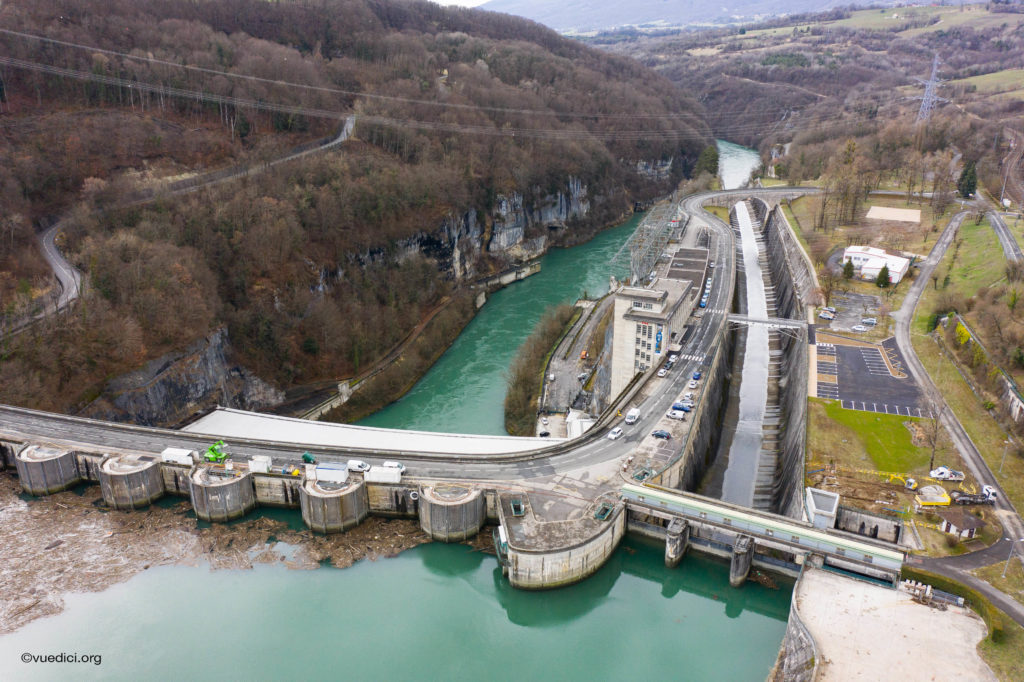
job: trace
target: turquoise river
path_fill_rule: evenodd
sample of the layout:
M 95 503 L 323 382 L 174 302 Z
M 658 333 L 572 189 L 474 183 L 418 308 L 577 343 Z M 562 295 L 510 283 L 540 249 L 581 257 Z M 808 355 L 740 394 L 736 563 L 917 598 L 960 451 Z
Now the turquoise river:
M 604 680 L 608 679 L 763 680 L 772 667 L 786 627 L 791 587 L 783 582 L 775 591 L 750 582 L 738 590 L 729 587 L 726 565 L 690 554 L 676 570 L 664 568 L 661 547 L 629 538 L 598 573 L 577 586 L 539 593 L 512 590 L 492 557 L 461 545 L 426 544 L 393 558 L 360 562 L 348 569 L 290 570 L 279 565 L 259 565 L 247 571 L 178 566 L 153 568 L 99 593 L 68 594 L 64 613 L 32 623 L 0 639 L 1 679 L 260 679 L 435 680 L 506 679 Z M 504 373 L 515 350 L 548 305 L 606 291 L 611 260 L 637 223 L 632 219 L 581 246 L 547 254 L 540 274 L 497 293 L 428 375 L 404 399 L 364 422 L 381 426 L 500 434 Z M 20 663 L 22 654 L 61 654 L 101 654 L 101 663 Z M 720 145 L 724 167 L 756 163 L 756 154 L 741 147 Z M 272 516 L 301 524 L 298 512 L 274 512 Z

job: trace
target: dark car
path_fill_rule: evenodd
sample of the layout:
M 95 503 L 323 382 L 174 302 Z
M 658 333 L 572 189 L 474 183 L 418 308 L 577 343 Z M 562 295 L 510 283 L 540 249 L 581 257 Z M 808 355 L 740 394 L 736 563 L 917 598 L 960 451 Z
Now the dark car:
M 651 435 L 656 438 L 668 440 L 672 437 L 667 431 L 661 430 L 657 430 L 653 431 Z
M 694 380 L 699 380 L 703 377 L 700 371 L 697 371 L 693 373 L 692 378 Z
M 680 411 L 685 412 L 691 412 L 691 407 L 685 403 L 681 402 L 677 402 L 672 405 L 672 410 Z

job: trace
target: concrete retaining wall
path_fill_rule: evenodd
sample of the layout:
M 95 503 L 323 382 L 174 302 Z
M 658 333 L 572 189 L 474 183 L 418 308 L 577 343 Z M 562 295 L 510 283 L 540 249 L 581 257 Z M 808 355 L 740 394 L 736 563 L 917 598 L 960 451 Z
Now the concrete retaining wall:
M 129 456 L 113 456 L 104 458 L 99 470 L 99 481 L 103 498 L 107 505 L 116 509 L 144 508 L 165 494 L 164 483 L 159 461 L 154 457 Z
M 280 474 L 253 474 L 253 480 L 256 501 L 262 506 L 297 508 L 300 504 L 300 495 L 299 491 L 302 486 L 303 476 L 299 476 Z
M 207 522 L 225 522 L 239 518 L 253 510 L 256 504 L 253 476 L 247 472 L 232 476 L 220 476 L 203 467 L 194 467 L 189 476 L 190 499 L 197 518 Z
M 367 488 L 361 477 L 350 479 L 345 486 L 323 486 L 312 480 L 307 480 L 299 489 L 299 498 L 302 516 L 306 525 L 316 532 L 327 534 L 342 532 L 356 526 L 365 519 L 369 511 Z
M 819 660 L 815 641 L 801 620 L 797 604 L 798 583 L 793 589 L 789 616 L 786 633 L 781 647 L 780 658 L 777 668 L 776 673 L 781 673 L 781 679 L 787 682 L 812 682 L 816 678 Z M 777 675 L 774 679 L 779 679 Z
M 367 485 L 368 502 L 370 511 L 375 514 L 388 517 L 414 518 L 418 516 L 419 495 L 418 486 L 412 488 L 398 484 L 378 484 L 374 483 Z
M 625 507 L 619 506 L 601 531 L 585 542 L 562 550 L 543 552 L 532 552 L 517 550 L 510 544 L 508 550 L 508 575 L 510 583 L 515 587 L 523 589 L 543 589 L 564 586 L 583 580 L 601 567 L 618 545 L 625 531 Z
M 727 360 L 731 349 L 732 335 L 725 333 L 724 326 L 718 342 L 714 344 L 715 354 L 707 369 L 703 393 L 690 414 L 691 428 L 677 458 L 666 469 L 652 477 L 652 482 L 667 487 L 685 490 L 695 490 L 706 472 L 717 446 L 721 433 L 721 414 L 726 394 L 726 382 L 729 364 Z
M 17 453 L 15 461 L 20 483 L 25 492 L 34 495 L 47 495 L 65 490 L 79 483 L 83 478 L 75 452 L 46 446 L 29 445 Z
M 486 519 L 486 506 L 484 496 L 480 490 L 465 486 L 447 484 L 442 486 L 422 487 L 419 492 L 419 519 L 421 528 L 435 540 L 446 542 L 458 542 L 476 535 Z

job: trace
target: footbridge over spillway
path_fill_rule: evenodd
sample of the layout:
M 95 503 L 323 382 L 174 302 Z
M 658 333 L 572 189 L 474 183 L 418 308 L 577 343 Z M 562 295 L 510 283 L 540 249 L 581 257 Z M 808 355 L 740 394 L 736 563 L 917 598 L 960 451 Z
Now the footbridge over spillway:
M 634 498 L 637 482 L 674 488 L 688 487 L 706 464 L 708 434 L 718 428 L 717 395 L 727 370 L 722 343 L 731 323 L 792 325 L 789 321 L 729 318 L 735 273 L 735 240 L 728 225 L 700 209 L 701 203 L 759 196 L 776 199 L 806 190 L 714 192 L 687 198 L 679 205 L 693 228 L 714 232 L 709 257 L 719 263 L 716 273 L 723 283 L 711 290 L 708 310 L 697 318 L 679 353 L 679 366 L 666 377 L 652 378 L 650 372 L 637 375 L 587 433 L 574 440 L 421 433 L 320 423 L 221 409 L 187 430 L 176 430 L 112 423 L 0 405 L 0 467 L 16 469 L 26 493 L 52 494 L 84 482 L 99 482 L 108 505 L 122 510 L 145 506 L 165 494 L 189 497 L 198 517 L 208 521 L 230 520 L 265 505 L 300 509 L 305 523 L 318 532 L 343 532 L 370 514 L 418 518 L 422 528 L 438 541 L 457 541 L 472 535 L 487 523 L 494 525 L 501 560 L 512 585 L 524 588 L 552 587 L 577 581 L 596 571 L 612 553 L 625 532 L 644 528 L 663 537 L 677 537 L 680 523 L 692 524 L 692 546 L 748 555 L 755 565 L 773 558 L 764 548 L 787 555 L 775 568 L 785 573 L 810 551 L 839 562 L 842 547 L 810 544 L 791 540 L 805 531 L 783 526 L 786 517 L 772 517 L 773 529 L 742 526 L 743 509 L 695 496 L 682 496 L 691 505 L 704 504 L 705 519 L 676 499 L 667 507 L 645 507 L 646 502 Z M 666 413 L 697 370 L 703 373 L 695 407 L 686 421 L 666 420 Z M 350 457 L 377 466 L 396 459 L 407 467 L 401 476 L 385 479 L 347 470 Z M 234 459 L 231 466 L 206 462 L 198 455 L 216 438 L 229 439 Z M 604 437 L 633 405 L 642 415 L 618 440 Z M 881 560 L 853 559 L 863 569 L 882 567 Z M 653 430 L 672 429 L 670 440 L 653 438 Z M 724 540 L 727 528 L 744 530 L 741 536 Z M 317 464 L 302 461 L 304 452 L 317 459 Z M 899 559 L 890 555 L 885 571 Z
M 703 551 L 731 559 L 730 581 L 735 585 L 743 582 L 752 565 L 759 565 L 770 570 L 799 574 L 800 567 L 809 561 L 892 583 L 897 580 L 906 555 L 891 545 L 829 528 L 816 528 L 812 524 L 783 516 L 754 510 L 658 486 L 625 484 L 620 490 L 632 523 L 639 531 L 664 537 L 666 541 L 666 562 L 671 565 L 679 561 L 692 544 Z

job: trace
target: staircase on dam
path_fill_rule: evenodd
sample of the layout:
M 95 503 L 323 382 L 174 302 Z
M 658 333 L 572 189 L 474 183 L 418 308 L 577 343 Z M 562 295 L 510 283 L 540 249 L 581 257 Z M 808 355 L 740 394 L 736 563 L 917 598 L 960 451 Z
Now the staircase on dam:
M 769 328 L 768 335 L 769 357 L 767 394 L 762 426 L 763 439 L 757 467 L 752 505 L 755 509 L 768 510 L 773 508 L 775 501 L 774 489 L 778 468 L 778 461 L 781 448 L 782 404 L 780 388 L 783 366 L 783 353 L 780 330 Z M 753 201 L 745 201 L 753 226 L 765 292 L 766 317 L 771 318 L 781 317 L 777 303 L 776 290 L 768 257 L 764 226 L 764 216 Z
M 760 438 L 752 438 L 749 432 L 742 440 L 735 435 L 730 446 L 722 488 L 722 499 L 737 504 L 747 505 L 760 510 L 776 510 L 779 506 L 780 455 L 786 426 L 783 389 L 786 364 L 785 352 L 788 348 L 785 335 L 792 335 L 792 330 L 749 326 L 738 329 L 738 358 L 743 358 L 736 365 L 734 376 L 742 375 L 739 392 L 748 397 L 746 403 L 741 399 L 734 418 L 728 418 L 726 428 L 749 429 L 751 415 L 760 414 Z M 748 285 L 737 285 L 739 308 L 752 320 L 782 318 L 792 311 L 792 305 L 780 306 L 780 295 L 768 248 L 764 225 L 768 212 L 764 202 L 748 200 L 738 204 L 730 214 L 730 224 L 737 236 L 737 269 L 740 279 Z M 740 226 L 737 209 L 749 215 L 757 258 L 755 268 L 749 257 L 745 263 L 743 239 L 747 238 Z M 758 277 L 763 288 L 763 298 L 757 291 L 760 287 L 750 286 L 749 277 Z M 763 395 L 763 405 L 752 406 L 749 402 L 751 395 Z M 761 363 L 760 371 L 755 371 L 754 363 Z M 767 336 L 752 339 L 752 334 Z

